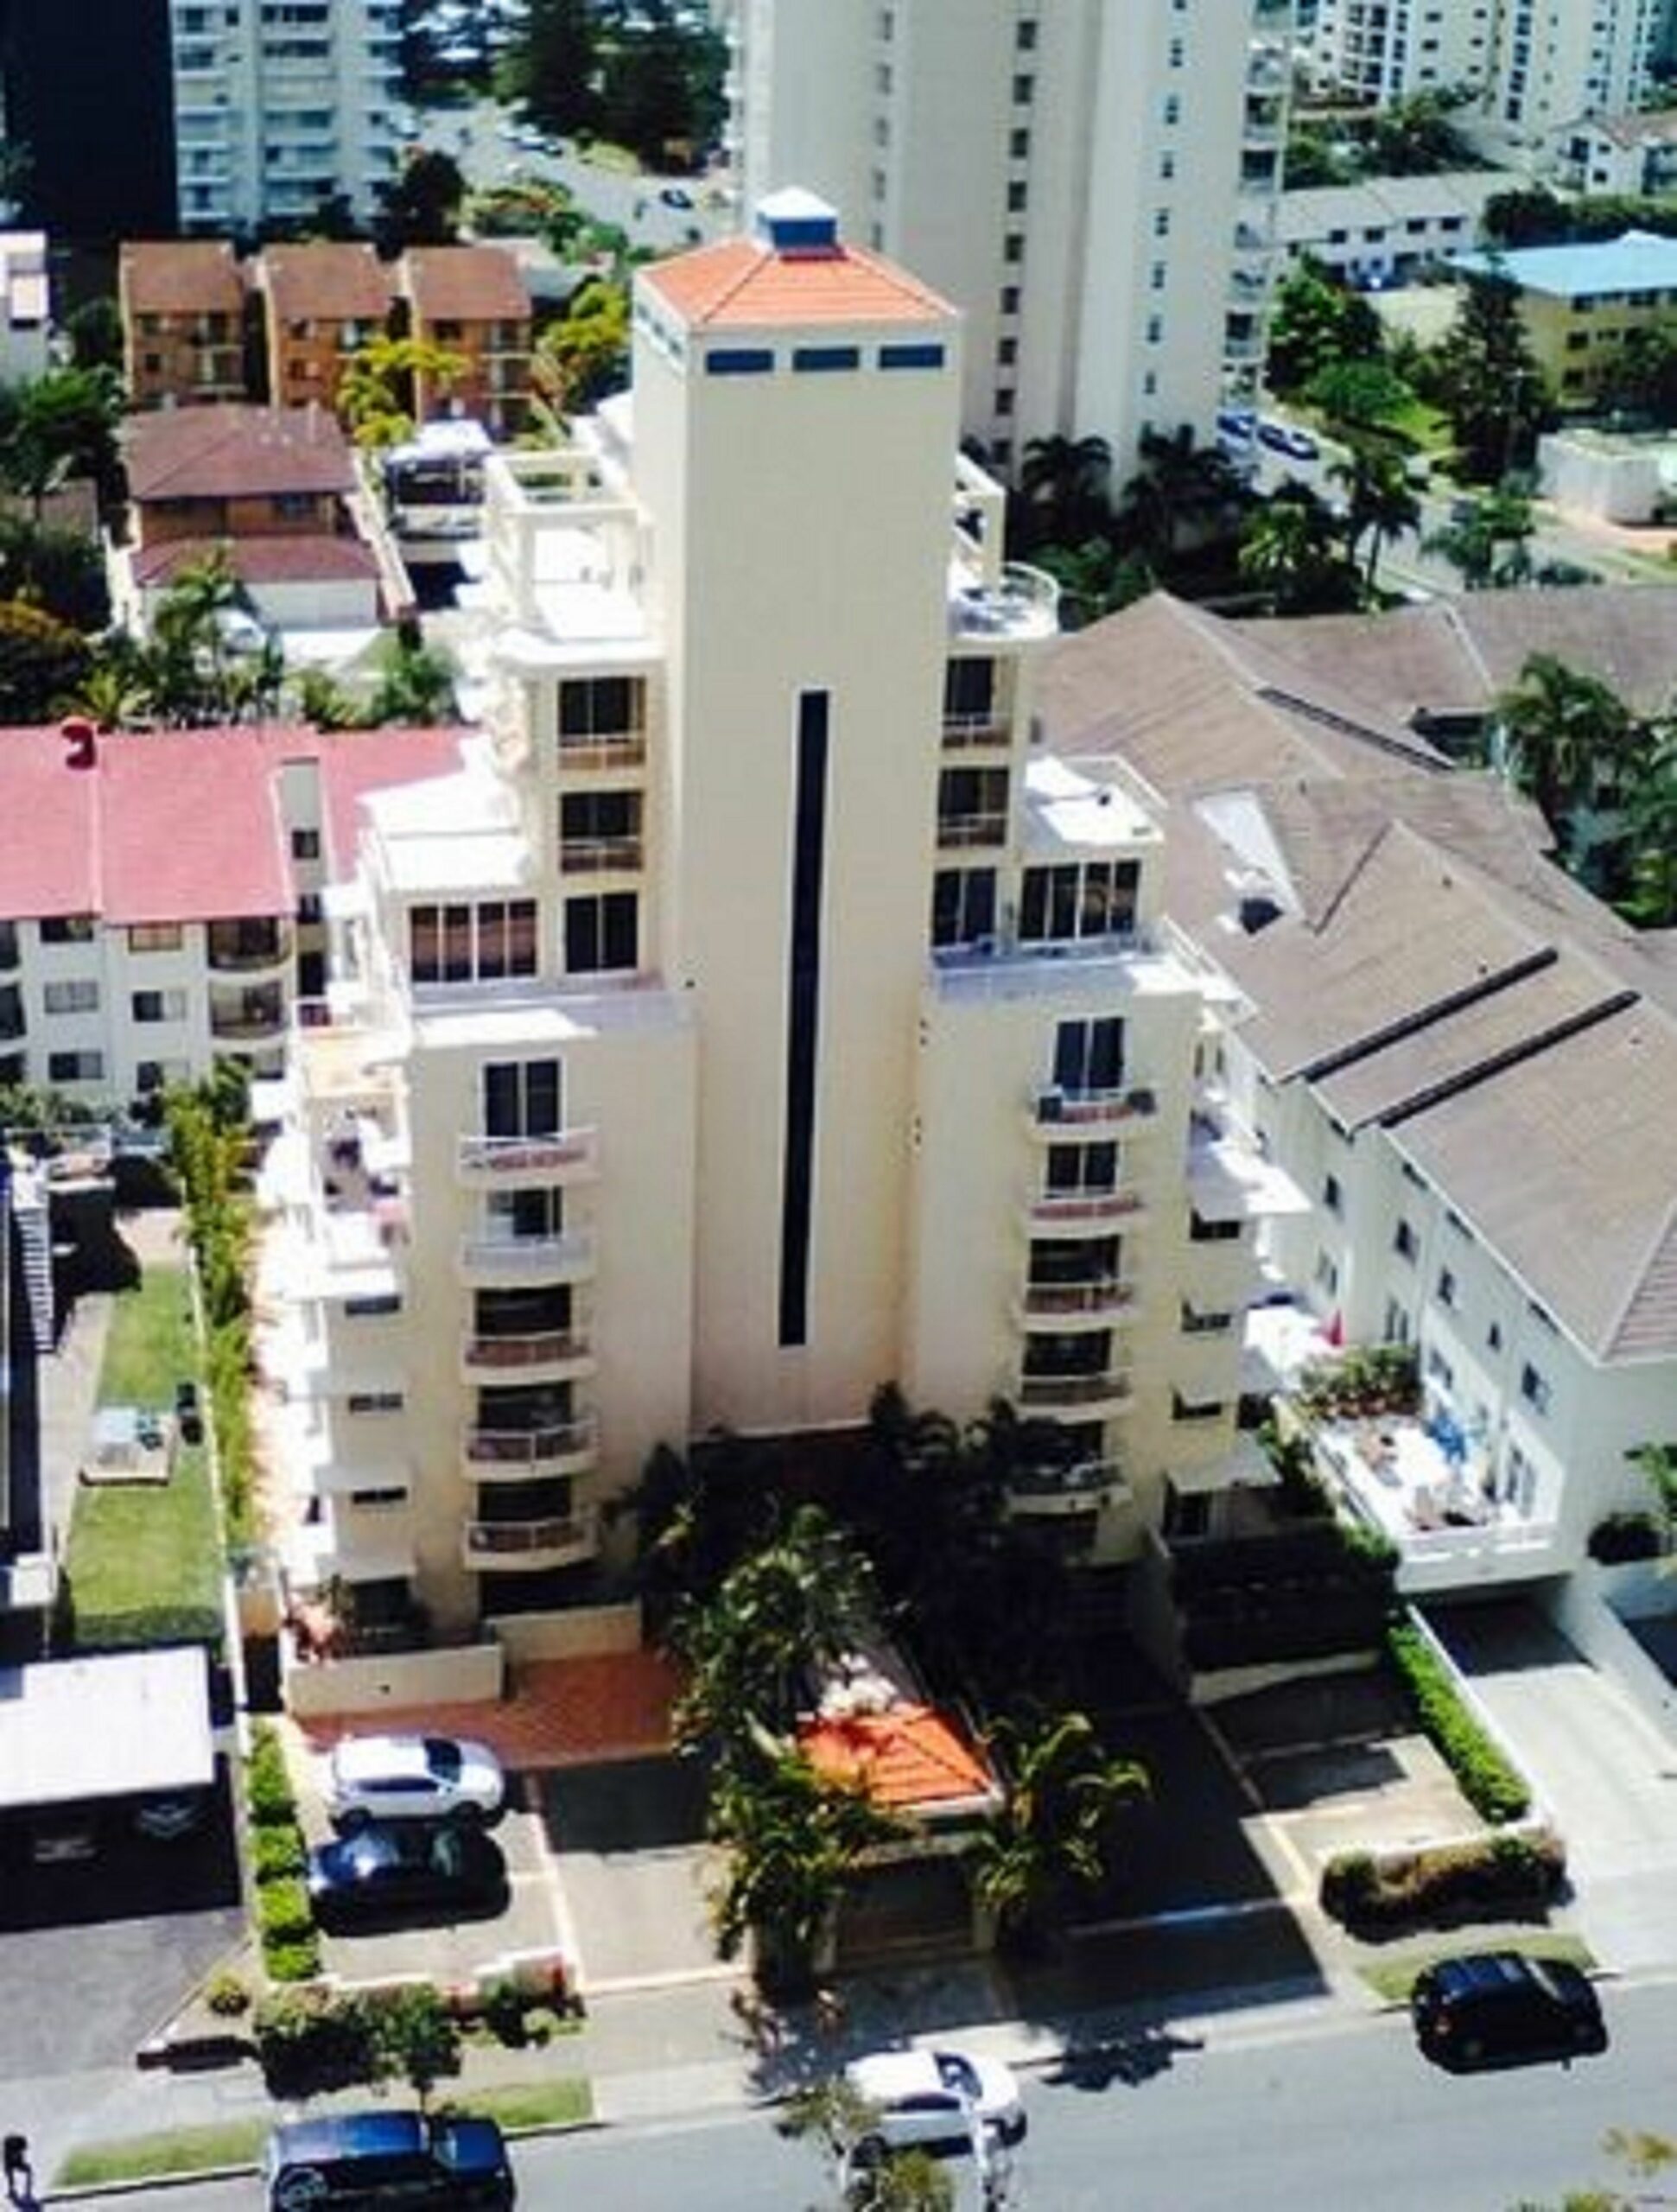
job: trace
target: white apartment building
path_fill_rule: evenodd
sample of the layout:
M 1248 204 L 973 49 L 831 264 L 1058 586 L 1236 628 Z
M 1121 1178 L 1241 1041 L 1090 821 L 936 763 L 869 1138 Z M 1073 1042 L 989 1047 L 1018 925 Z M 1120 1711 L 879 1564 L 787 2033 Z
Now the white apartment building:
M 399 0 L 171 0 L 178 207 L 183 232 L 225 235 L 312 215 L 324 199 L 343 193 L 362 222 L 377 212 L 376 189 L 397 175 L 396 111 L 399 99 Z
M 456 737 L 443 731 L 336 734 L 267 728 L 97 736 L 87 723 L 0 731 L 0 813 L 29 830 L 0 839 L 0 1084 L 46 1086 L 92 1107 L 122 1106 L 208 1073 L 219 1058 L 234 1058 L 259 1077 L 281 1073 L 296 1000 L 322 988 L 327 943 L 322 905 L 336 852 L 350 841 L 361 791 L 434 771 L 454 753 Z
M 286 1401 L 276 1450 L 297 1516 L 284 1554 L 294 1586 L 349 1582 L 359 1621 L 404 1618 L 416 1596 L 443 1637 L 580 1634 L 630 1535 L 602 1514 L 660 1441 L 855 1427 L 881 1382 L 965 1417 L 1000 1393 L 1053 1423 L 1013 1499 L 1105 1560 L 1134 1556 L 1176 1490 L 1223 1487 L 1243 1464 L 1235 1427 L 1240 1313 L 1255 1281 L 1255 1219 L 1300 1199 L 1237 1135 L 1195 1114 L 1194 1065 L 1206 990 L 1160 928 L 1162 837 L 1148 808 L 1118 778 L 1096 784 L 1032 749 L 1033 676 L 1056 628 L 1055 586 L 1001 560 L 1002 490 L 960 454 L 961 319 L 924 285 L 842 238 L 822 202 L 792 191 L 764 204 L 756 234 L 700 249 L 636 278 L 633 384 L 556 452 L 495 454 L 485 465 L 494 708 L 452 777 L 372 798 L 356 881 L 327 895 L 335 954 L 326 1020 L 298 1031 L 265 1185 L 276 1213 L 263 1294 L 283 1309 L 264 1353 Z
M 961 428 L 1011 478 L 1032 439 L 1099 435 L 1111 446 L 1115 485 L 1130 476 L 1144 430 L 1171 434 L 1185 424 L 1208 444 L 1223 392 L 1255 385 L 1261 360 L 1290 78 L 1292 0 L 731 0 L 723 11 L 734 48 L 730 151 L 747 204 L 783 185 L 805 183 L 838 207 L 849 232 L 916 270 L 960 308 L 968 321 Z
M 1464 87 L 1477 96 L 1464 119 L 1479 116 L 1499 136 L 1528 146 L 1574 118 L 1635 109 L 1647 88 L 1663 13 L 1662 0 L 1321 0 L 1310 50 L 1312 73 L 1318 81 L 1375 102 Z
M 49 365 L 50 309 L 46 235 L 40 232 L 0 231 L 0 384 L 10 385 L 43 375 Z

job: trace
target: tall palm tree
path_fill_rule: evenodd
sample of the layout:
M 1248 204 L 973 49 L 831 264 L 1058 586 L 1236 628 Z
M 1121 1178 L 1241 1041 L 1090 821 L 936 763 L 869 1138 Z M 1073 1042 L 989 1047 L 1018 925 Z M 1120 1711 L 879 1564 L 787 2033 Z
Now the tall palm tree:
M 1638 759 L 1624 804 L 1631 851 L 1629 893 L 1620 910 L 1641 927 L 1668 927 L 1677 921 L 1677 719 L 1656 724 L 1645 750 Z
M 1375 590 L 1379 556 L 1384 543 L 1417 527 L 1421 518 L 1421 504 L 1409 483 L 1403 461 L 1395 453 L 1363 442 L 1354 445 L 1349 462 L 1335 462 L 1329 474 L 1345 487 L 1348 497 L 1348 551 L 1354 560 L 1357 545 L 1367 535 L 1368 550 L 1363 581 L 1364 598 L 1372 601 Z
M 1219 528 L 1240 508 L 1244 494 L 1241 482 L 1224 454 L 1216 448 L 1197 446 L 1191 429 L 1185 426 L 1172 435 L 1149 432 L 1140 441 L 1138 473 L 1123 486 L 1119 521 L 1125 536 L 1143 555 L 1153 554 L 1166 560 Z
M 1028 441 L 1020 469 L 1020 489 L 1030 518 L 1032 543 L 1080 543 L 1096 532 L 1108 517 L 1112 453 L 1106 440 L 1094 434 L 1074 439 L 1056 434 Z
M 982 1832 L 975 1854 L 975 1885 L 979 1899 L 995 1918 L 1000 1934 L 1017 1939 L 1039 1933 L 1074 1893 L 1099 1888 L 1111 1869 L 1116 1815 L 1151 1794 L 1148 1774 L 1140 1763 L 1108 1753 L 1088 1713 L 1075 1710 L 996 1724 L 990 1740 L 1001 1756 L 1007 1787 L 1007 1803 Z
M 1530 580 L 1529 541 L 1535 529 L 1529 500 L 1518 492 L 1502 487 L 1465 503 L 1461 512 L 1424 541 L 1424 550 L 1439 555 L 1458 569 L 1468 591 L 1521 584 Z
M 1621 772 L 1636 751 L 1637 727 L 1627 707 L 1602 680 L 1573 669 L 1552 654 L 1530 655 L 1522 667 L 1517 688 L 1502 696 L 1496 712 L 1516 783 L 1534 799 L 1559 842 L 1565 845 L 1567 817 L 1579 804 L 1588 801 L 1603 772 Z
M 1242 529 L 1236 562 L 1242 576 L 1270 594 L 1277 607 L 1297 607 L 1320 589 L 1338 560 L 1338 545 L 1332 519 L 1322 501 L 1301 486 L 1278 494 L 1249 514 Z

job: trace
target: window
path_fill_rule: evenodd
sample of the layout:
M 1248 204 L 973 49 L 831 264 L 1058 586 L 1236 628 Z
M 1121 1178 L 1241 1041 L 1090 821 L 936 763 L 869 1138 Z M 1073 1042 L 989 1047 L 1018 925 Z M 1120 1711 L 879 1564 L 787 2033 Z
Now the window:
M 940 343 L 899 343 L 880 346 L 878 363 L 882 371 L 936 370 L 943 368 L 945 361 L 945 349 Z
M 797 347 L 793 350 L 792 365 L 795 372 L 810 372 L 852 371 L 860 367 L 860 348 L 854 346 L 807 346 Z
M 1166 264 L 1163 263 L 1153 263 L 1150 268 L 1150 288 L 1155 291 L 1161 291 L 1166 288 L 1167 275 Z
M 1176 173 L 1176 157 L 1173 151 L 1167 149 L 1160 155 L 1159 175 L 1160 181 L 1172 181 Z
M 359 1509 L 377 1510 L 403 1506 L 408 1501 L 408 1491 L 399 1484 L 353 1490 L 349 1494 L 351 1505 Z
M 1331 1173 L 1325 1175 L 1323 1189 L 1323 1203 L 1326 1210 L 1337 1216 L 1343 1211 L 1343 1191 L 1337 1178 Z
M 1494 1351 L 1500 1351 L 1502 1343 L 1502 1339 L 1500 1324 L 1493 1320 L 1488 1326 L 1486 1342 L 1488 1350 Z
M 1027 207 L 1028 188 L 1025 181 L 1015 181 L 1008 184 L 1007 196 L 1007 208 L 1008 213 L 1016 213 L 1024 212 Z
M 1076 863 L 1026 868 L 1020 911 L 1019 935 L 1023 942 L 1047 942 L 1130 935 L 1134 929 L 1139 863 L 1121 861 Z
M 1167 52 L 1167 66 L 1173 70 L 1183 67 L 1185 60 L 1185 41 L 1180 38 L 1172 38 L 1169 42 Z
M 1156 346 L 1163 341 L 1163 321 L 1159 316 L 1154 315 L 1147 319 L 1145 332 L 1146 343 Z
M 996 349 L 996 360 L 999 366 L 1012 366 L 1017 365 L 1018 353 L 1018 340 L 1013 337 L 1004 337 L 998 340 Z
M 105 1058 L 101 1051 L 88 1051 L 53 1052 L 48 1055 L 48 1070 L 49 1081 L 55 1083 L 97 1082 L 104 1079 Z
M 556 1135 L 562 1128 L 562 1063 L 556 1059 L 486 1064 L 481 1071 L 485 1134 L 493 1136 L 529 1137 Z
M 1122 1090 L 1125 1079 L 1125 1024 L 1120 1017 L 1064 1020 L 1057 1025 L 1052 1079 L 1055 1089 L 1075 1096 L 1104 1096 Z
M 391 1292 L 347 1298 L 345 1302 L 345 1313 L 351 1318 L 376 1318 L 397 1314 L 403 1310 L 403 1300 L 400 1293 Z
M 1396 1224 L 1394 1238 L 1394 1249 L 1404 1259 L 1412 1262 L 1417 1258 L 1418 1246 L 1414 1231 L 1407 1219 L 1400 1218 Z
M 638 966 L 637 895 L 631 891 L 568 899 L 564 910 L 566 970 L 572 974 L 632 970 Z
M 321 921 L 323 914 L 323 900 L 320 892 L 307 892 L 299 894 L 295 917 L 301 925 L 315 925 Z
M 1048 1147 L 1044 1181 L 1045 1196 L 1054 1197 L 1110 1194 L 1118 1188 L 1121 1156 L 1118 1146 L 1108 1140 L 1088 1143 L 1053 1143 Z
M 705 356 L 705 372 L 711 376 L 742 376 L 771 373 L 774 366 L 774 355 L 772 348 L 740 347 L 713 347 Z
M 558 728 L 561 744 L 625 735 L 639 731 L 644 726 L 644 688 L 641 681 L 621 675 L 564 681 L 559 685 Z
M 170 1086 L 190 1082 L 192 1076 L 191 1065 L 185 1059 L 143 1059 L 137 1064 L 136 1078 L 137 1090 L 141 1096 L 152 1095 Z
M 301 861 L 316 861 L 321 857 L 321 834 L 317 829 L 301 828 L 293 830 L 290 835 L 290 849 L 293 858 Z
M 180 924 L 152 924 L 130 926 L 127 934 L 128 947 L 130 952 L 141 954 L 181 950 L 183 945 L 184 931 Z
M 1225 1410 L 1224 1402 L 1219 1400 L 1191 1400 L 1173 1387 L 1172 1393 L 1172 1420 L 1178 1423 L 1200 1423 L 1214 1421 L 1222 1418 Z
M 994 937 L 996 926 L 996 871 L 992 868 L 941 870 L 934 877 L 931 940 L 936 948 L 963 945 Z
M 534 899 L 414 906 L 410 914 L 410 969 L 414 983 L 455 982 L 535 975 L 537 968 L 537 907 Z
M 1540 1415 L 1548 1412 L 1551 1401 L 1551 1386 L 1547 1377 L 1530 1362 L 1523 1364 L 1520 1382 L 1520 1396 Z
M 1004 240 L 1004 260 L 1010 264 L 1017 264 L 1023 259 L 1025 241 L 1021 233 L 1011 232 L 1007 235 Z
M 1429 1346 L 1426 1354 L 1425 1372 L 1428 1378 L 1437 1382 L 1446 1396 L 1453 1392 L 1455 1381 L 1454 1371 L 1450 1363 L 1436 1346 Z
M 943 707 L 944 722 L 963 728 L 991 727 L 996 720 L 996 671 L 994 660 L 982 657 L 953 659 L 946 664 Z
M 1029 130 L 1022 128 L 1012 130 L 1009 138 L 1009 154 L 1011 158 L 1020 160 L 1028 158 L 1030 153 L 1031 136 Z
M 1313 1279 L 1317 1286 L 1329 1297 L 1337 1294 L 1338 1283 L 1338 1271 L 1337 1264 L 1325 1250 L 1318 1250 L 1313 1273 Z
M 1013 99 L 1015 105 L 1029 105 L 1032 101 L 1034 91 L 1034 78 L 1028 74 L 1016 74 L 1013 79 L 1012 89 Z
M 1015 32 L 1015 44 L 1019 51 L 1026 52 L 1034 50 L 1037 41 L 1038 25 L 1034 21 L 1022 20 L 1017 23 Z
M 1016 284 L 1002 287 L 999 296 L 1000 312 L 1006 316 L 1019 314 L 1020 302 L 1020 289 Z
M 187 992 L 178 988 L 165 990 L 148 990 L 137 992 L 131 995 L 132 1018 L 137 1023 L 148 1024 L 185 1020 L 187 1011 Z
M 613 868 L 638 868 L 641 864 L 641 796 L 638 791 L 610 791 L 568 794 L 561 799 L 559 830 L 561 867 L 571 873 Z
M 274 516 L 281 519 L 306 520 L 313 518 L 316 514 L 318 503 L 314 494 L 307 493 L 282 493 L 272 494 L 271 506 Z
M 1235 1316 L 1230 1310 L 1197 1310 L 1185 1299 L 1179 1305 L 1179 1325 L 1181 1333 L 1187 1335 L 1225 1335 L 1232 1329 Z
M 348 1412 L 353 1415 L 379 1415 L 400 1412 L 403 1406 L 403 1394 L 398 1389 L 353 1392 L 348 1395 L 346 1402 Z
M 39 923 L 41 944 L 56 945 L 92 942 L 95 932 L 92 917 L 82 915 L 49 918 Z
M 1172 93 L 1166 97 L 1163 107 L 1163 121 L 1167 127 L 1173 126 L 1179 123 L 1181 115 L 1181 100 L 1179 95 Z
M 1231 1242 L 1239 1240 L 1242 1234 L 1242 1222 L 1239 1219 L 1214 1219 L 1202 1216 L 1197 1209 L 1190 1208 L 1189 1240 L 1195 1243 Z
M 46 983 L 43 992 L 43 1007 L 48 1015 L 97 1012 L 99 1003 L 99 988 L 97 981 L 79 979 Z

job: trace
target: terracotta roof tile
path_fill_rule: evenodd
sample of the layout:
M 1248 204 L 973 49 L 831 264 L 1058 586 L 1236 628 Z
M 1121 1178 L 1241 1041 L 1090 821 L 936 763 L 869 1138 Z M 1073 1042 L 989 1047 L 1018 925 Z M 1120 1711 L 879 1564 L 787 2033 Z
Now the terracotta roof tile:
M 833 324 L 862 324 L 945 321 L 956 313 L 947 302 L 882 258 L 853 246 L 778 251 L 759 239 L 734 238 L 693 250 L 648 270 L 641 279 L 691 327 L 715 328 Z
M 861 1783 L 879 1805 L 901 1810 L 989 1796 L 998 1786 L 987 1764 L 950 1721 L 927 1705 L 899 1705 L 879 1713 L 819 1719 L 803 1723 L 798 1729 L 799 1746 L 817 1773 L 836 1781 Z
M 357 243 L 321 241 L 267 246 L 256 265 L 272 303 L 272 312 L 281 322 L 305 320 L 381 320 L 388 311 L 392 289 L 390 275 L 367 245 Z
M 231 244 L 216 240 L 129 241 L 121 247 L 119 283 L 123 304 L 129 312 L 169 315 L 208 313 L 240 314 L 243 308 L 244 285 Z
M 522 321 L 531 315 L 529 291 L 515 257 L 503 247 L 485 245 L 409 248 L 398 265 L 398 283 L 422 323 L 441 321 Z
M 131 569 L 137 583 L 148 587 L 167 583 L 181 568 L 218 551 L 226 555 L 237 576 L 251 584 L 295 582 L 341 582 L 378 577 L 378 558 L 370 547 L 355 537 L 310 533 L 307 534 L 219 539 L 196 538 L 173 540 L 134 550 Z
M 321 407 L 287 408 L 227 404 L 168 410 L 129 417 L 124 428 L 124 458 L 131 495 L 137 500 L 255 497 L 275 493 L 348 493 L 355 477 L 348 443 L 336 419 Z

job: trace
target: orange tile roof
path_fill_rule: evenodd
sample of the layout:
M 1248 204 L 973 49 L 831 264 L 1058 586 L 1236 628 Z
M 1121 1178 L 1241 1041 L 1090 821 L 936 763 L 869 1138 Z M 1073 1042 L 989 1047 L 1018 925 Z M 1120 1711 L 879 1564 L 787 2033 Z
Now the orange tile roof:
M 350 242 L 312 241 L 293 245 L 270 245 L 259 257 L 257 267 L 266 285 L 276 316 L 282 321 L 308 320 L 382 320 L 389 310 L 391 289 L 391 276 L 367 245 Z
M 854 246 L 776 250 L 760 240 L 738 238 L 704 246 L 658 264 L 645 273 L 645 282 L 690 326 L 715 328 L 828 323 L 896 323 L 952 320 L 955 311 L 945 301 L 884 259 Z
M 879 1805 L 900 1811 L 992 1795 L 998 1787 L 989 1767 L 952 1723 L 928 1705 L 899 1705 L 882 1712 L 813 1719 L 799 1726 L 798 1745 L 817 1772 L 835 1781 L 861 1782 Z
M 398 282 L 421 325 L 438 321 L 529 321 L 531 310 L 530 294 L 518 264 L 511 251 L 499 245 L 410 247 L 397 264 Z
M 176 314 L 241 313 L 244 297 L 243 280 L 231 245 L 224 240 L 124 241 L 120 252 L 120 283 L 124 305 L 130 313 Z

